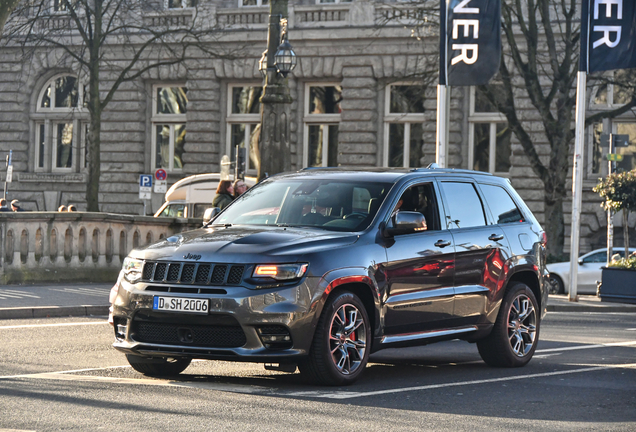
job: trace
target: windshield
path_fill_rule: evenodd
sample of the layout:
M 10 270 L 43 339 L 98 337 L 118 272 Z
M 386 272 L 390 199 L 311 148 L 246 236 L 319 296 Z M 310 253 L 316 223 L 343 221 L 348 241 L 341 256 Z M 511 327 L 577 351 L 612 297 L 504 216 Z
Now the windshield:
M 316 227 L 327 230 L 340 231 L 361 231 L 369 226 L 392 184 L 386 183 L 354 182 L 338 180 L 296 179 L 298 180 L 276 180 L 265 183 L 243 194 L 214 221 L 212 225 L 223 224 L 235 224 Z

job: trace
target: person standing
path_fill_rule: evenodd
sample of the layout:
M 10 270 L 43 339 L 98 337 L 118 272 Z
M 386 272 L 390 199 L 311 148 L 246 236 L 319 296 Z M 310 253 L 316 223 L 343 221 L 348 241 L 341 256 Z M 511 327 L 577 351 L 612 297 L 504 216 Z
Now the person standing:
M 13 211 L 8 207 L 7 203 L 7 200 L 3 198 L 1 199 L 0 200 L 0 212 L 8 212 Z
M 21 212 L 25 210 L 20 207 L 20 203 L 18 199 L 15 199 L 11 201 L 11 207 L 12 211 L 17 212 Z
M 222 210 L 230 204 L 234 198 L 234 189 L 230 180 L 221 180 L 217 188 L 216 194 L 212 202 L 212 206 L 220 208 Z
M 236 198 L 245 193 L 249 188 L 249 186 L 242 179 L 238 179 L 234 181 L 233 185 L 234 193 L 234 197 Z

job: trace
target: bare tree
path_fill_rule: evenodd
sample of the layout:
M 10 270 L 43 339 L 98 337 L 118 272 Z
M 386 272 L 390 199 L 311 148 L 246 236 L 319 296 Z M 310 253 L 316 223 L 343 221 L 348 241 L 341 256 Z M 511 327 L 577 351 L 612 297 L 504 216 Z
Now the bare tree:
M 5 43 L 21 46 L 27 59 L 39 50 L 52 48 L 61 52 L 82 70 L 77 72 L 86 77 L 86 105 L 91 120 L 87 138 L 88 174 L 86 195 L 88 211 L 99 211 L 100 157 L 100 142 L 102 113 L 122 84 L 138 80 L 151 70 L 167 66 L 186 65 L 194 49 L 208 58 L 230 57 L 231 53 L 221 51 L 214 42 L 218 38 L 219 28 L 199 8 L 191 7 L 192 15 L 175 15 L 163 9 L 163 1 L 131 0 L 31 0 L 20 5 L 6 24 Z M 188 5 L 195 2 L 183 0 L 170 0 L 177 6 L 183 2 Z M 122 57 L 114 54 L 122 51 L 126 54 Z M 108 81 L 101 78 L 108 74 Z
M 479 86 L 478 90 L 506 117 L 510 129 L 522 147 L 529 161 L 533 171 L 542 182 L 544 187 L 545 222 L 544 226 L 549 240 L 548 252 L 556 257 L 562 254 L 564 245 L 564 223 L 563 202 L 570 192 L 566 187 L 569 168 L 572 164 L 570 156 L 574 135 L 573 123 L 575 108 L 575 82 L 578 69 L 580 46 L 580 0 L 502 0 L 502 12 L 503 52 L 498 75 L 489 85 Z M 631 99 L 625 104 L 617 108 L 597 113 L 586 118 L 586 126 L 605 118 L 613 118 L 630 110 L 636 106 L 636 97 L 633 73 L 617 74 L 615 78 L 602 75 L 589 78 L 590 85 L 606 82 L 617 85 L 631 94 Z M 518 116 L 519 102 L 522 98 L 530 100 L 543 127 L 543 133 L 550 149 L 548 158 L 542 158 L 531 129 L 532 124 Z M 439 25 L 439 15 L 431 11 L 414 28 L 424 28 Z M 432 10 L 439 0 L 415 0 L 416 4 Z

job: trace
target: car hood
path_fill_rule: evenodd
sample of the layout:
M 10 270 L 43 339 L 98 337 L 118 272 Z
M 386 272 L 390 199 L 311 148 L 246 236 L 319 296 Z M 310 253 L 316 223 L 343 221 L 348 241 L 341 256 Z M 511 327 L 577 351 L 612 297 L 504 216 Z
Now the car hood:
M 261 227 L 235 226 L 233 227 L 221 227 L 205 228 L 177 234 L 153 244 L 133 250 L 130 255 L 136 258 L 151 260 L 162 260 L 214 262 L 251 263 L 267 261 L 295 262 L 300 256 L 307 253 L 333 249 L 355 243 L 358 238 L 358 234 L 337 232 L 306 228 Z

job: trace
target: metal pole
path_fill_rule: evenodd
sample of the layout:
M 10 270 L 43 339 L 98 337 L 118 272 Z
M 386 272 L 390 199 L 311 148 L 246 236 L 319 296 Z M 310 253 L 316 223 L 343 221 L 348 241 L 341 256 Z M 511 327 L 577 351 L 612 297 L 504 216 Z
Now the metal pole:
M 611 263 L 613 252 L 613 213 L 611 209 L 607 209 L 607 266 Z M 609 135 L 609 154 L 612 154 L 614 150 L 613 134 L 611 132 Z M 609 160 L 608 165 L 608 172 L 610 175 L 614 172 L 614 168 L 615 162 Z
M 7 173 L 5 176 L 4 188 L 3 199 L 6 199 L 7 193 L 7 188 L 8 184 L 7 180 L 9 161 L 9 155 L 6 156 L 5 165 L 7 169 Z
M 580 219 L 582 200 L 583 151 L 584 145 L 585 117 L 586 85 L 586 72 L 580 70 L 577 74 L 576 124 L 573 175 L 571 237 L 570 272 L 569 301 L 578 301 L 577 289 L 578 277 L 578 267 Z
M 263 179 L 267 174 L 271 175 L 291 170 L 291 156 L 289 146 L 289 128 L 291 108 L 291 98 L 287 79 L 277 72 L 275 64 L 275 55 L 281 42 L 282 21 L 288 19 L 288 0 L 271 0 L 268 33 L 267 66 L 264 82 L 263 95 L 261 99 L 261 127 L 259 151 L 260 157 L 258 180 Z
M 448 123 L 449 111 L 449 93 L 447 85 L 439 84 L 437 87 L 437 104 L 436 147 L 436 163 L 441 168 L 446 168 L 447 165 L 446 160 L 448 137 L 449 121 Z

